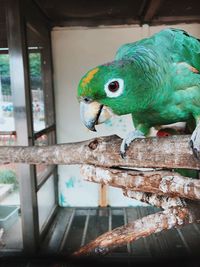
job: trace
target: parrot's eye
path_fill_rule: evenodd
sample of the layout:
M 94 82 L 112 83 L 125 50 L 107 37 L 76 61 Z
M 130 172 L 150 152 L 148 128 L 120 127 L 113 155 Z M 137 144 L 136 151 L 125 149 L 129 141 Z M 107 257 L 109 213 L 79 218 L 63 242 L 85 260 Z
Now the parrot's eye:
M 117 97 L 121 95 L 123 91 L 124 87 L 124 81 L 122 79 L 118 78 L 116 79 L 109 80 L 106 84 L 105 83 L 104 89 L 108 97 Z
M 110 83 L 109 82 L 108 88 L 111 92 L 115 92 L 119 89 L 119 85 L 118 81 L 114 81 Z

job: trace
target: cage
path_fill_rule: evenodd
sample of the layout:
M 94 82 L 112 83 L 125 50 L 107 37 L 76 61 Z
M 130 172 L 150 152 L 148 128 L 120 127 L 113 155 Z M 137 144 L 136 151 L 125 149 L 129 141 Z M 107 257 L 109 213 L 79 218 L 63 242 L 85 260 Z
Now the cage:
M 0 15 L 0 145 L 35 146 L 41 147 L 58 143 L 65 143 L 76 142 L 104 135 L 117 134 L 122 137 L 132 128 L 130 116 L 119 117 L 98 128 L 98 134 L 87 132 L 80 122 L 78 102 L 76 98 L 76 88 L 82 75 L 94 66 L 111 61 L 120 45 L 148 37 L 164 28 L 180 28 L 195 36 L 200 38 L 200 2 L 195 0 L 185 1 L 155 1 L 151 0 L 135 1 L 126 0 L 122 1 L 85 1 L 79 0 L 73 1 L 9 0 L 0 0 L 1 7 Z M 14 205 L 15 207 L 6 220 L 11 220 L 12 223 L 0 219 L 0 225 L 4 230 L 0 252 L 3 263 L 19 261 L 19 264 L 48 266 L 49 261 L 56 262 L 67 262 L 66 257 L 101 234 L 150 214 L 156 213 L 158 209 L 129 198 L 124 197 L 121 190 L 107 186 L 83 182 L 78 166 L 50 165 L 9 164 L 0 168 L 6 171 L 3 187 L 14 185 L 14 189 L 9 191 L 0 198 L 0 214 Z M 113 261 L 120 264 L 160 262 L 164 265 L 167 259 L 172 260 L 171 264 L 189 260 L 190 263 L 198 257 L 198 249 L 200 242 L 200 225 L 194 224 L 160 233 L 156 233 L 148 237 L 135 241 L 115 250 L 109 255 L 100 260 L 100 263 Z

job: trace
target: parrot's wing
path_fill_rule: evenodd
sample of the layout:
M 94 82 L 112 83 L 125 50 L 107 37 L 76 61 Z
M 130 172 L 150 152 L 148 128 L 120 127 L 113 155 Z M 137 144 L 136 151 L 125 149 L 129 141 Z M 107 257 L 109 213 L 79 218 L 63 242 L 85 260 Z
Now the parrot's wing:
M 155 34 L 149 38 L 146 38 L 136 42 L 132 43 L 126 44 L 120 47 L 116 54 L 115 60 L 117 60 L 134 58 L 134 54 L 139 52 L 148 53 L 148 51 L 153 50 L 160 57 L 162 57 L 172 63 L 185 62 L 200 71 L 200 40 L 190 35 L 186 32 L 182 30 L 176 29 L 166 29 Z

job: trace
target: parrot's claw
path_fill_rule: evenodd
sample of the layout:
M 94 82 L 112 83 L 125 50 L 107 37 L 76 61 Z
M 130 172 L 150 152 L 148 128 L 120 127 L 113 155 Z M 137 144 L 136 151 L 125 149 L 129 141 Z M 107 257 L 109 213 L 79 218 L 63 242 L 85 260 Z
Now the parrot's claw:
M 128 148 L 132 141 L 133 141 L 138 138 L 144 138 L 144 134 L 140 131 L 138 130 L 134 130 L 136 131 L 132 131 L 129 133 L 128 134 L 123 140 L 120 147 L 120 154 L 123 159 L 125 158 L 126 154 L 126 152 Z
M 189 144 L 193 151 L 194 156 L 198 159 L 200 159 L 200 124 L 199 122 L 193 133 L 192 132 L 191 140 L 190 138 Z
M 127 151 L 128 145 L 127 147 L 126 143 L 122 149 L 122 143 L 120 149 L 120 154 L 121 158 L 125 159 L 126 153 L 126 149 Z

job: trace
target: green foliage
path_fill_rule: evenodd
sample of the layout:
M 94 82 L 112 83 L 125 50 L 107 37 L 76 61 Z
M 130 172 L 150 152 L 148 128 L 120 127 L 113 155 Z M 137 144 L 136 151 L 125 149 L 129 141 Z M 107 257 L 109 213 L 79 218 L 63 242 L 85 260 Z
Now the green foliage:
M 29 53 L 29 60 L 30 76 L 33 77 L 37 77 L 41 75 L 41 57 L 40 53 Z
M 8 77 L 10 72 L 9 63 L 9 55 L 7 54 L 0 54 L 0 74 L 1 76 L 5 76 Z
M 0 183 L 7 184 L 15 184 L 15 187 L 18 183 L 15 172 L 11 170 L 0 170 Z
M 3 95 L 11 95 L 10 78 L 10 73 L 9 58 L 9 54 L 0 54 L 0 74 L 2 86 L 2 91 Z M 41 80 L 41 57 L 40 53 L 29 53 L 29 59 L 30 77 L 32 88 L 39 87 L 40 83 L 41 83 L 40 78 Z
M 40 76 L 41 74 L 41 57 L 40 53 L 29 53 L 29 58 L 30 76 Z M 9 58 L 9 54 L 0 54 L 0 75 L 2 76 L 9 77 L 10 75 Z

